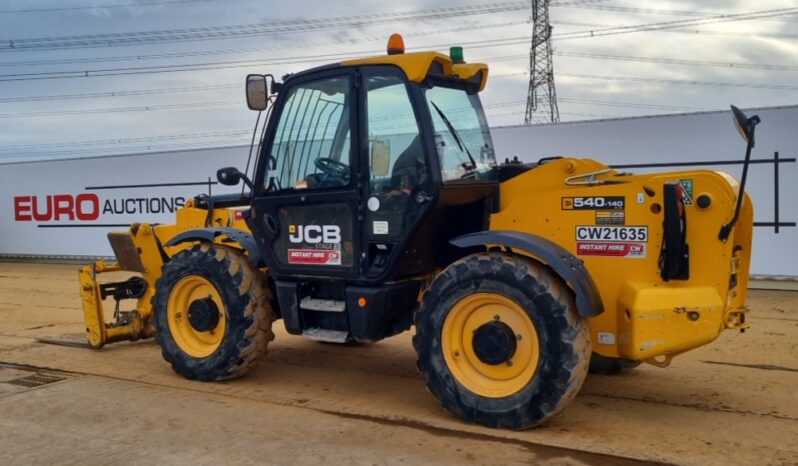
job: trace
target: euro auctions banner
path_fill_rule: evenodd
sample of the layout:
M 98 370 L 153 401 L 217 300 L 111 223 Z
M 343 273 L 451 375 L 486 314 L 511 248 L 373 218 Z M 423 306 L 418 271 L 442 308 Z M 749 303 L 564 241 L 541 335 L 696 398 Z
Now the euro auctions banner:
M 127 228 L 132 222 L 173 223 L 175 211 L 194 195 L 208 192 L 209 186 L 213 193 L 232 192 L 236 189 L 215 183 L 215 169 L 227 166 L 237 166 L 243 170 L 248 152 L 248 147 L 229 148 L 51 161 L 18 163 L 0 165 L 0 255 L 41 256 L 111 256 L 112 252 L 106 237 L 108 232 Z

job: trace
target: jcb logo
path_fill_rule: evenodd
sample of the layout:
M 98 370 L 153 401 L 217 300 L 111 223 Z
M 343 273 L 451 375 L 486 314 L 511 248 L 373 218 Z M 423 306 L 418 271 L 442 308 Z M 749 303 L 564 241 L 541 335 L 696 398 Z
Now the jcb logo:
M 316 244 L 320 243 L 331 244 L 337 244 L 341 242 L 341 230 L 339 226 L 335 225 L 289 225 L 289 240 L 293 243 L 303 243 Z

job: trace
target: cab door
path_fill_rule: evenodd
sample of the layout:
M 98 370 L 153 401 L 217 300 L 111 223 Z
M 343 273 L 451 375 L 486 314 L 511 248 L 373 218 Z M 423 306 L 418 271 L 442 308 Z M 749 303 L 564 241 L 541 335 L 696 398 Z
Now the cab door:
M 415 243 L 419 222 L 432 207 L 435 193 L 433 172 L 429 159 L 431 136 L 424 133 L 421 122 L 426 119 L 417 103 L 421 98 L 418 86 L 410 86 L 403 72 L 394 66 L 373 66 L 362 69 L 362 85 L 364 100 L 363 121 L 367 163 L 364 171 L 368 177 L 364 182 L 365 205 L 363 231 L 364 238 L 363 273 L 365 278 L 374 280 L 412 275 L 431 268 L 432 252 L 428 246 L 432 243 L 428 237 L 420 246 Z
M 359 271 L 360 231 L 358 213 L 361 197 L 358 186 L 358 154 L 354 142 L 358 140 L 356 75 L 352 70 L 341 69 L 288 80 L 284 88 L 273 118 L 269 123 L 257 169 L 256 192 L 250 222 L 274 277 L 356 277 Z

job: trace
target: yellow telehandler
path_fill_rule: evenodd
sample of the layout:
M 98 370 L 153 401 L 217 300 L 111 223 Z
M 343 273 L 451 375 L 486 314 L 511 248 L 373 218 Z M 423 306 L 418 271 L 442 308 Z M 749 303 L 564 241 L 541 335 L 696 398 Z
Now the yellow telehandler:
M 401 36 L 393 35 L 386 55 L 345 61 L 274 79 L 271 75 L 249 75 L 245 81 L 248 107 L 267 114 L 252 172 L 223 167 L 217 174 L 219 184 L 245 187 L 234 194 L 197 195 L 178 211 L 174 224 L 133 223 L 127 231 L 108 234 L 117 262 L 98 261 L 80 269 L 80 284 L 88 341 L 94 349 L 115 341 L 154 337 L 176 372 L 192 380 L 215 381 L 242 376 L 266 353 L 275 320 L 282 319 L 287 333 L 327 342 L 373 342 L 415 328 L 413 343 L 429 389 L 447 410 L 467 421 L 516 430 L 539 425 L 558 413 L 578 392 L 588 372 L 619 373 L 645 362 L 666 367 L 674 356 L 711 342 L 725 329 L 744 329 L 754 207 L 744 188 L 757 119 L 731 107 L 739 130 L 748 143 L 741 183 L 723 172 L 699 170 L 646 174 L 620 172 L 591 159 L 556 157 L 533 163 L 497 159 L 479 96 L 489 78 L 486 64 L 464 62 L 462 48 L 453 47 L 449 56 L 433 52 L 405 53 Z M 136 309 L 116 312 L 114 322 L 105 323 L 103 299 L 136 299 Z M 119 270 L 138 272 L 134 278 L 120 283 L 99 283 L 97 274 Z

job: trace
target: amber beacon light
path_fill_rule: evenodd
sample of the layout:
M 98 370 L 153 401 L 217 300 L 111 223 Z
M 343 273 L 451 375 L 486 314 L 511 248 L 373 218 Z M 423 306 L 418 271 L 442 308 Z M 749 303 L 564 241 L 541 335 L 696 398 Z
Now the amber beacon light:
M 393 33 L 390 37 L 388 41 L 387 48 L 387 55 L 403 54 L 405 51 L 404 41 L 402 36 L 397 33 Z

